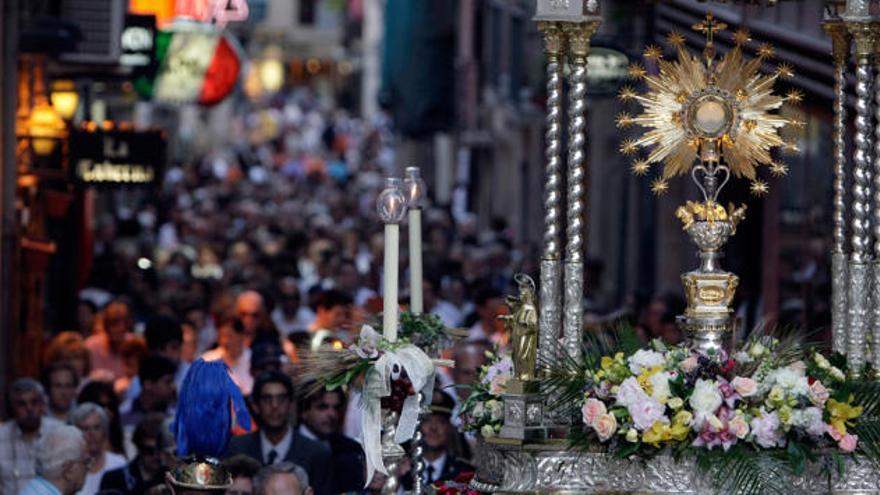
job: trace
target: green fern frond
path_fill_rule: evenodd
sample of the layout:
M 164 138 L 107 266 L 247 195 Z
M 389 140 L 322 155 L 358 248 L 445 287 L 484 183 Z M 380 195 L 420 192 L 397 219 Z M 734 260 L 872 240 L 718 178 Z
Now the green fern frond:
M 696 452 L 697 464 L 718 493 L 733 493 L 751 495 L 783 494 L 786 489 L 785 476 L 787 469 L 783 461 L 767 452 L 756 451 L 740 445 L 736 445 L 728 451 L 710 451 L 700 450 Z

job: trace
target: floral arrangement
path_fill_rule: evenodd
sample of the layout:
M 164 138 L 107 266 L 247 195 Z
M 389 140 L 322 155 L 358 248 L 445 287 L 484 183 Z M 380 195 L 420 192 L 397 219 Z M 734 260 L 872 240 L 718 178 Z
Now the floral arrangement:
M 572 447 L 592 451 L 603 449 L 618 456 L 646 459 L 663 452 L 677 456 L 696 455 L 697 465 L 705 470 L 719 491 L 737 493 L 769 493 L 785 487 L 784 474 L 802 474 L 807 461 L 821 461 L 829 478 L 835 470 L 842 475 L 846 456 L 858 454 L 876 462 L 880 460 L 880 386 L 874 381 L 849 379 L 842 358 L 836 355 L 830 360 L 816 350 L 764 335 L 749 341 L 736 353 L 707 355 L 683 346 L 668 346 L 655 339 L 649 347 L 631 351 L 618 347 L 597 345 L 588 349 L 586 362 L 574 374 L 571 362 L 551 371 L 545 384 L 559 392 L 560 403 L 571 398 L 579 408 L 582 427 L 571 434 Z
M 507 382 L 513 377 L 513 365 L 511 357 L 507 354 L 503 354 L 496 351 L 487 351 L 488 362 L 481 367 L 478 379 L 470 388 L 470 394 L 462 405 L 460 416 L 462 420 L 463 431 L 478 432 L 485 438 L 496 436 L 500 430 L 503 422 L 503 402 L 501 396 L 506 389 Z
M 363 377 L 384 354 L 398 350 L 410 344 L 409 340 L 401 338 L 394 342 L 389 341 L 368 325 L 364 325 L 357 341 L 346 348 L 341 349 L 323 348 L 305 353 L 302 359 L 302 382 L 311 384 L 310 393 L 318 389 L 334 390 L 340 388 L 346 389 L 350 387 L 360 388 L 363 382 Z M 402 385 L 405 385 L 405 381 L 401 381 Z

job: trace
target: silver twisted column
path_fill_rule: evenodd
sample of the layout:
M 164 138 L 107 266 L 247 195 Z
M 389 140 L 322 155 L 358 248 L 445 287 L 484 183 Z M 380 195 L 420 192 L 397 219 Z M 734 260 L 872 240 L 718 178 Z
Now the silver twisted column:
M 845 103 L 845 69 L 850 47 L 850 38 L 845 25 L 839 20 L 833 20 L 825 23 L 823 27 L 832 39 L 832 51 L 835 65 L 834 104 L 834 122 L 833 133 L 835 162 L 834 167 L 833 232 L 832 267 L 832 347 L 833 351 L 845 354 L 847 349 L 847 324 L 846 320 L 847 302 L 847 290 L 846 285 L 847 273 L 845 225 L 845 174 L 846 154 L 844 137 L 846 116 Z
M 871 169 L 870 145 L 871 111 L 871 60 L 874 44 L 871 24 L 854 22 L 847 26 L 856 43 L 857 64 L 855 137 L 854 176 L 852 216 L 852 250 L 849 261 L 848 320 L 847 356 L 850 373 L 854 376 L 859 376 L 865 363 L 865 347 L 869 321 L 868 315 L 870 287 L 869 271 L 870 267 L 870 219 Z
M 561 261 L 560 257 L 562 205 L 561 147 L 562 93 L 562 66 L 560 58 L 563 53 L 563 38 L 557 22 L 538 22 L 538 27 L 544 36 L 544 45 L 547 58 L 547 103 L 545 157 L 544 221 L 543 250 L 540 268 L 539 352 L 539 363 L 552 363 L 561 327 Z
M 423 455 L 424 453 L 423 434 L 421 430 L 421 425 L 425 412 L 423 404 L 425 397 L 420 390 L 417 395 L 420 410 L 419 413 L 419 420 L 413 437 L 413 441 L 412 459 L 414 472 L 413 495 L 421 495 L 425 492 L 423 475 L 426 467 Z
M 396 434 L 397 423 L 399 414 L 385 409 L 383 417 L 383 431 L 381 439 L 382 443 L 382 457 L 388 472 L 388 476 L 381 490 L 382 495 L 396 495 L 399 489 L 400 485 L 396 472 L 398 468 L 398 463 L 406 454 L 404 450 L 399 444 L 395 443 L 394 438 Z
M 870 361 L 875 370 L 880 368 L 880 86 L 879 79 L 875 79 L 874 92 L 875 104 L 874 113 L 876 122 L 874 130 L 873 195 L 874 202 L 872 211 L 874 243 L 874 260 L 871 265 L 870 298 L 871 313 L 869 320 L 869 327 L 872 335 Z M 874 62 L 880 71 L 880 58 L 875 58 Z
M 569 126 L 567 196 L 567 240 L 565 256 L 563 333 L 565 349 L 571 357 L 579 361 L 582 354 L 583 310 L 582 306 L 584 277 L 583 264 L 584 209 L 585 201 L 585 168 L 586 142 L 585 130 L 587 57 L 589 50 L 590 37 L 598 26 L 598 21 L 582 23 L 567 23 L 563 28 L 568 38 L 570 71 L 569 80 Z

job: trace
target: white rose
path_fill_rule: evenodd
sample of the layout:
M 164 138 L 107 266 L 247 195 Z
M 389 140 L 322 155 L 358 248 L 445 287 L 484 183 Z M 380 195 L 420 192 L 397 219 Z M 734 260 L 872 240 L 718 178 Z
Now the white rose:
M 743 351 L 737 351 L 733 356 L 734 360 L 738 363 L 742 363 L 744 364 L 749 363 L 753 361 L 752 357 L 747 353 Z
M 836 367 L 832 367 L 829 372 L 830 374 L 835 380 L 842 381 L 846 378 L 844 374 L 840 369 Z
M 663 365 L 665 363 L 665 359 L 662 353 L 654 351 L 641 349 L 628 358 L 629 367 L 632 373 L 637 375 L 640 374 L 643 369 L 648 369 Z
M 473 417 L 478 418 L 484 415 L 485 414 L 485 410 L 484 406 L 482 402 L 478 402 L 474 407 L 472 411 L 472 413 Z
M 714 381 L 700 379 L 696 382 L 694 390 L 689 400 L 689 403 L 694 412 L 698 422 L 699 423 L 713 415 L 723 402 L 723 398 Z
M 669 380 L 672 376 L 667 372 L 658 372 L 651 376 L 649 380 L 652 388 L 652 392 L 651 396 L 658 401 L 662 403 L 666 402 L 670 395 Z
M 799 368 L 786 367 L 773 370 L 767 380 L 768 383 L 774 383 L 778 385 L 784 390 L 796 395 L 806 395 L 809 390 L 809 385 L 808 380 L 803 371 Z
M 495 400 L 490 400 L 487 404 L 492 420 L 501 420 L 503 417 L 503 406 L 502 402 Z
M 484 425 L 480 430 L 482 435 L 486 438 L 493 437 L 495 436 L 495 432 L 494 428 L 490 425 Z
M 756 358 L 761 356 L 765 352 L 766 348 L 759 342 L 755 342 L 751 348 L 749 349 L 749 353 L 751 356 Z
M 814 360 L 817 365 L 821 369 L 826 370 L 830 368 L 830 362 L 822 354 L 816 353 L 814 356 Z

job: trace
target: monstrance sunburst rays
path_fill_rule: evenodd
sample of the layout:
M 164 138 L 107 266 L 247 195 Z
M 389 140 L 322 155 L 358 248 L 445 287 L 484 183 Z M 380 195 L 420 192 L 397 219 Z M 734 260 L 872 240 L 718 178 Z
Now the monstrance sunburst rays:
M 790 152 L 796 148 L 779 134 L 783 127 L 803 125 L 796 119 L 790 119 L 778 114 L 784 104 L 798 105 L 803 95 L 795 90 L 785 95 L 777 95 L 773 89 L 778 78 L 791 78 L 792 67 L 783 63 L 771 74 L 761 73 L 761 67 L 773 54 L 772 46 L 765 44 L 760 46 L 757 57 L 747 60 L 743 55 L 741 47 L 750 41 L 748 32 L 740 29 L 735 36 L 735 46 L 719 59 L 715 58 L 711 35 L 724 26 L 708 15 L 703 24 L 694 26 L 707 35 L 707 48 L 701 56 L 688 53 L 679 33 L 671 33 L 669 45 L 677 51 L 676 60 L 664 60 L 660 49 L 652 45 L 645 52 L 648 67 L 656 66 L 659 73 L 651 74 L 638 62 L 629 68 L 634 79 L 644 81 L 647 89 L 642 95 L 630 87 L 623 88 L 619 94 L 620 100 L 637 102 L 643 110 L 638 114 L 621 113 L 617 120 L 619 128 L 638 125 L 648 129 L 642 136 L 625 140 L 620 150 L 631 156 L 640 149 L 647 150 L 646 165 L 634 167 L 633 172 L 644 173 L 650 164 L 663 163 L 661 180 L 689 173 L 707 140 L 706 134 L 694 131 L 694 121 L 700 110 L 699 106 L 708 98 L 716 100 L 716 107 L 723 107 L 725 122 L 730 122 L 724 130 L 708 139 L 718 145 L 721 156 L 733 175 L 750 179 L 754 194 L 763 194 L 768 186 L 757 176 L 756 167 L 767 166 L 776 176 L 782 171 L 771 152 L 776 147 Z

